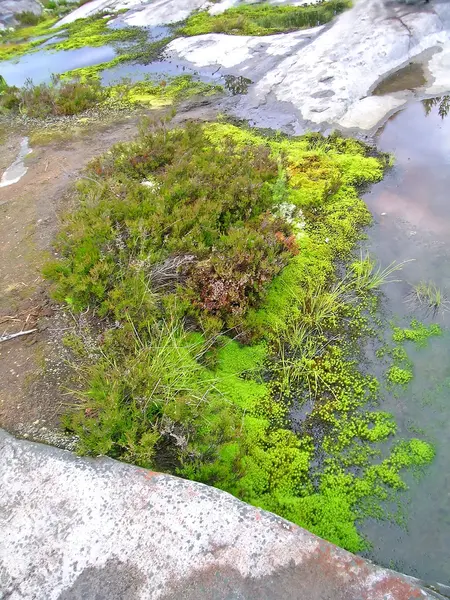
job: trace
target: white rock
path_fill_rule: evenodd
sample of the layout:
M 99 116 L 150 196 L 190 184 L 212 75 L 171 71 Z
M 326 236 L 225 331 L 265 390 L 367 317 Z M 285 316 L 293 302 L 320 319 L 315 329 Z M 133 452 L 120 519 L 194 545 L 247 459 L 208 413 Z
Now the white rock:
M 382 120 L 384 116 L 394 110 L 399 108 L 406 103 L 406 100 L 389 95 L 385 96 L 368 96 L 360 100 L 353 103 L 342 118 L 338 122 L 341 127 L 348 129 L 353 129 L 370 130 L 376 127 L 378 123 Z
M 71 599 L 146 600 L 178 599 L 189 600 L 236 598 L 299 598 L 311 600 L 338 599 L 411 597 L 430 600 L 434 593 L 426 591 L 417 580 L 386 570 L 355 556 L 268 512 L 245 504 L 229 494 L 202 484 L 150 471 L 104 458 L 97 459 L 81 458 L 62 450 L 13 438 L 0 429 L 0 513 L 2 525 L 0 552 L 2 567 L 1 589 L 3 598 L 13 600 L 67 600 Z
M 356 0 L 354 7 L 338 17 L 330 27 L 275 36 L 252 38 L 244 36 L 209 35 L 174 41 L 169 47 L 172 57 L 185 60 L 197 67 L 216 64 L 233 70 L 233 74 L 249 76 L 255 83 L 246 96 L 242 96 L 233 110 L 237 116 L 250 119 L 254 125 L 286 128 L 299 133 L 311 127 L 321 129 L 333 127 L 371 131 L 392 112 L 399 109 L 412 93 L 408 92 L 373 98 L 369 95 L 377 82 L 425 50 L 438 47 L 443 49 L 430 60 L 430 82 L 435 78 L 433 90 L 440 93 L 450 89 L 450 5 L 435 3 L 425 10 L 420 6 L 408 6 L 376 0 Z

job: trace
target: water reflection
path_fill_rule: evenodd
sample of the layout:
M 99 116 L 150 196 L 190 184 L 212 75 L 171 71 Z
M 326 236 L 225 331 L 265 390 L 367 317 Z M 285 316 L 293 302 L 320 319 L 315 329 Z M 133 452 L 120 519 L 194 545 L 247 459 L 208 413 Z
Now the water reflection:
M 53 73 L 60 74 L 77 68 L 90 66 L 109 61 L 116 56 L 116 50 L 111 46 L 104 46 L 100 47 L 86 47 L 69 50 L 62 50 L 54 52 L 43 49 L 33 53 L 24 55 L 14 60 L 0 62 L 1 72 L 9 86 L 22 87 L 27 79 L 32 79 L 35 84 L 45 83 L 49 82 Z
M 445 96 L 427 99 L 425 99 L 421 102 L 425 109 L 425 113 L 428 117 L 434 107 L 438 107 L 438 112 L 439 116 L 443 119 L 448 115 L 450 108 L 450 95 L 445 95 Z
M 407 65 L 390 74 L 381 81 L 375 88 L 372 93 L 374 96 L 382 96 L 398 92 L 409 90 L 411 91 L 421 87 L 426 84 L 426 78 L 422 64 L 416 62 L 412 62 Z
M 396 163 L 381 182 L 373 187 L 364 198 L 375 218 L 375 224 L 369 231 L 368 248 L 384 267 L 394 261 L 415 260 L 406 264 L 401 275 L 402 282 L 385 287 L 383 307 L 389 316 L 394 315 L 399 326 L 408 326 L 412 317 L 440 322 L 448 329 L 441 337 L 434 339 L 427 349 L 407 348 L 414 365 L 414 378 L 404 393 L 385 395 L 381 408 L 395 415 L 401 437 L 411 437 L 423 429 L 425 437 L 435 444 L 437 453 L 434 462 L 425 472 L 421 481 L 408 477 L 410 503 L 407 510 L 407 529 L 373 520 L 365 523 L 361 529 L 375 544 L 368 554 L 373 561 L 431 581 L 439 581 L 444 584 L 450 584 L 450 471 L 447 464 L 450 453 L 450 364 L 448 358 L 450 351 L 450 314 L 444 310 L 441 314 L 424 314 L 409 303 L 411 291 L 419 289 L 423 282 L 441 291 L 444 299 L 450 288 L 450 207 L 449 199 L 450 179 L 450 119 L 443 119 L 449 113 L 450 95 L 414 103 L 388 121 L 376 140 L 380 149 L 394 154 Z M 374 370 L 382 382 L 386 366 L 374 363 Z M 390 331 L 385 336 L 390 340 Z

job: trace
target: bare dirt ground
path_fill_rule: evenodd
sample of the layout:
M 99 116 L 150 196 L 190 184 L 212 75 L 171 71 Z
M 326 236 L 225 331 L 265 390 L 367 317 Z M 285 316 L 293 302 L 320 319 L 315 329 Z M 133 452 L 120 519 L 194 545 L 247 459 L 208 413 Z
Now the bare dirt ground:
M 59 225 L 59 216 L 69 205 L 75 180 L 90 159 L 106 150 L 114 143 L 132 138 L 137 132 L 137 118 L 130 118 L 109 126 L 94 126 L 77 139 L 61 141 L 37 148 L 25 159 L 29 170 L 18 183 L 0 189 L 0 336 L 36 328 L 35 333 L 0 343 L 0 425 L 10 431 L 22 436 L 56 442 L 54 431 L 58 429 L 60 415 L 66 411 L 70 398 L 63 387 L 68 384 L 68 352 L 62 344 L 62 338 L 68 326 L 68 316 L 51 301 L 48 294 L 48 285 L 41 276 L 42 265 L 52 252 L 52 241 Z M 15 159 L 21 136 L 14 132 L 0 149 L 0 173 Z
M 0 343 L 0 426 L 17 435 L 68 447 L 71 443 L 60 434 L 60 419 L 74 400 L 70 392 L 70 353 L 62 341 L 64 334 L 75 326 L 72 317 L 50 299 L 48 284 L 41 275 L 42 265 L 52 254 L 52 242 L 60 224 L 60 215 L 71 206 L 75 181 L 88 162 L 95 156 L 105 151 L 115 143 L 132 139 L 137 133 L 140 116 L 133 115 L 110 124 L 89 125 L 76 139 L 65 139 L 35 148 L 25 160 L 29 170 L 18 183 L 0 189 L 0 336 L 36 328 L 37 332 Z M 182 108 L 174 120 L 175 125 L 190 119 L 209 120 L 218 112 L 211 106 L 191 104 Z M 0 176 L 16 157 L 22 135 L 18 133 L 10 133 L 0 148 Z

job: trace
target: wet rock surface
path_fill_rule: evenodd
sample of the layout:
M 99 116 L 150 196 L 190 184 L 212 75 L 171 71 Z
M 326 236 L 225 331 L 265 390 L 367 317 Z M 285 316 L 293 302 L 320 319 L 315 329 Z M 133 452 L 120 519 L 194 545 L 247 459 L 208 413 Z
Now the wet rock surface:
M 214 66 L 223 73 L 250 78 L 254 82 L 246 95 L 227 104 L 225 109 L 257 126 L 279 128 L 291 133 L 301 133 L 309 129 L 325 131 L 336 128 L 346 131 L 372 134 L 381 123 L 411 99 L 450 92 L 450 4 L 443 0 L 408 3 L 389 0 L 356 0 L 353 7 L 325 26 L 272 36 L 255 37 L 214 34 L 175 39 L 167 49 L 168 57 L 194 69 Z M 177 22 L 187 17 L 194 9 L 207 8 L 213 13 L 218 13 L 235 4 L 234 0 L 224 0 L 213 4 L 198 0 L 158 0 L 151 2 L 136 0 L 94 0 L 65 17 L 64 22 L 107 8 L 129 10 L 118 18 L 122 24 L 150 27 Z M 372 96 L 372 91 L 387 77 L 417 61 L 419 56 L 423 76 L 415 85 L 396 86 L 383 95 Z
M 446 3 L 411 5 L 384 2 L 380 0 L 358 0 L 352 9 L 339 16 L 331 25 L 313 30 L 283 34 L 272 38 L 241 39 L 241 47 L 237 41 L 230 42 L 225 35 L 204 36 L 176 40 L 168 47 L 173 54 L 199 66 L 216 61 L 226 67 L 232 64 L 236 73 L 244 75 L 252 70 L 259 76 L 262 64 L 266 67 L 263 76 L 253 77 L 254 83 L 246 97 L 241 98 L 233 110 L 239 117 L 251 119 L 258 126 L 281 127 L 292 133 L 300 133 L 308 129 L 338 128 L 372 133 L 384 119 L 414 96 L 417 87 L 424 95 L 434 92 L 443 93 L 449 86 L 449 57 L 450 6 Z M 432 48 L 423 68 L 425 81 L 420 81 L 416 87 L 400 89 L 382 96 L 373 97 L 370 92 L 378 83 L 398 69 L 407 65 L 411 59 Z
M 10 600 L 43 598 L 74 600 L 207 599 L 304 599 L 362 600 L 440 598 L 439 594 L 426 590 L 419 582 L 378 567 L 337 547 L 274 515 L 245 504 L 226 493 L 203 485 L 105 459 L 80 458 L 67 451 L 16 439 L 0 430 L 0 518 L 2 525 L 0 544 L 0 579 L 3 596 Z

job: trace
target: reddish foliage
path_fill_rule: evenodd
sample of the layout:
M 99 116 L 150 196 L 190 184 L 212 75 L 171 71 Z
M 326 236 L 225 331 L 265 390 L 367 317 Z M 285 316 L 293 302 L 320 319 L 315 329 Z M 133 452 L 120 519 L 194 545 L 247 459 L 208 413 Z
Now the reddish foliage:
M 297 240 L 294 234 L 288 235 L 290 236 L 285 236 L 280 230 L 275 233 L 276 238 L 279 243 L 284 245 L 287 250 L 294 256 L 299 253 L 299 249 L 298 245 Z

